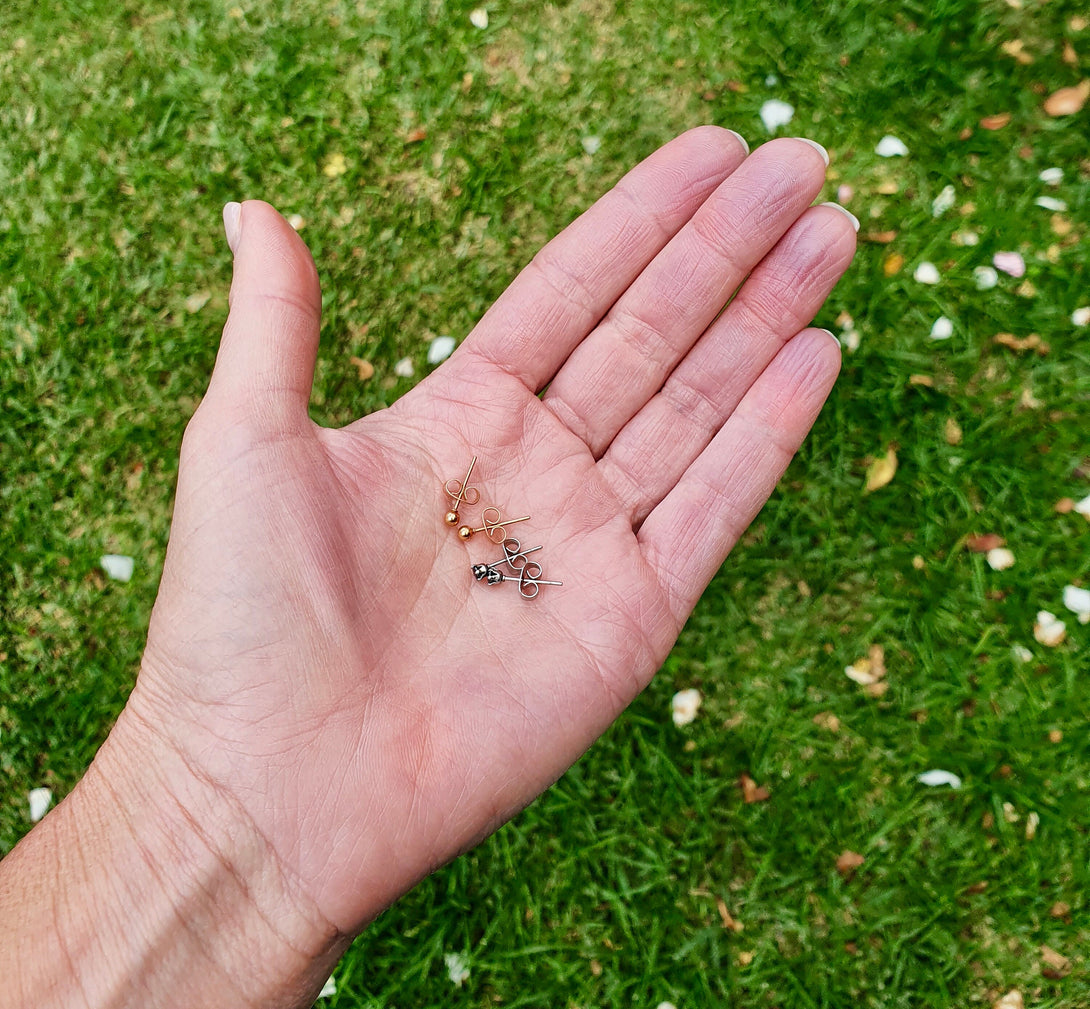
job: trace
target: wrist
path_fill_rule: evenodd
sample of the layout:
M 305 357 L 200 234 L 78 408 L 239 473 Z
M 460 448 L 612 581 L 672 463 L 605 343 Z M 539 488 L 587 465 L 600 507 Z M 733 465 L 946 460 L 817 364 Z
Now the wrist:
M 225 795 L 193 773 L 181 757 L 127 709 L 76 790 L 5 860 L 19 858 L 4 870 L 31 872 L 43 881 L 34 907 L 16 909 L 14 920 L 22 955 L 10 964 L 22 975 L 24 1004 L 103 1007 L 179 1005 L 268 1006 L 308 1005 L 349 941 L 326 923 L 288 878 L 270 846 Z M 12 881 L 7 873 L 0 887 L 0 909 L 6 932 L 13 924 L 5 904 Z

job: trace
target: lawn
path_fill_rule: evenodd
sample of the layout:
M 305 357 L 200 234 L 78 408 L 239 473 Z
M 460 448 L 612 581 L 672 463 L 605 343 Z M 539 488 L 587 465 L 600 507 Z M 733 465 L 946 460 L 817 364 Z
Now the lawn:
M 755 145 L 770 136 L 759 114 L 771 98 L 794 107 L 780 134 L 810 136 L 831 150 L 828 192 L 862 219 L 860 255 L 818 319 L 845 339 L 844 372 L 808 443 L 699 606 L 662 672 L 607 735 L 547 794 L 487 842 L 420 885 L 356 942 L 337 969 L 328 1007 L 476 1006 L 637 1007 L 990 1006 L 1013 989 L 1032 1007 L 1090 1006 L 1090 629 L 1063 607 L 1064 586 L 1090 586 L 1090 520 L 1068 506 L 1090 496 L 1090 328 L 1076 311 L 1090 303 L 1085 237 L 1090 206 L 1090 106 L 1061 116 L 1049 97 L 1090 77 L 1090 11 L 1066 0 L 939 0 L 933 4 L 700 2 L 633 0 L 486 3 L 487 23 L 464 2 L 130 0 L 6 1 L 0 25 L 0 856 L 29 829 L 28 790 L 69 791 L 122 706 L 136 671 L 165 551 L 181 434 L 206 385 L 225 311 L 231 259 L 219 223 L 224 201 L 261 196 L 294 218 L 320 266 L 326 305 L 312 416 L 333 425 L 387 406 L 424 374 L 433 336 L 463 336 L 534 251 L 659 143 L 700 122 L 733 127 Z M 692 687 L 705 699 L 692 724 L 673 725 L 671 696 Z M 1038 610 L 1066 621 L 1066 639 L 1050 647 L 1033 635 Z M 135 558 L 132 581 L 110 580 L 99 565 L 108 552 Z M 986 274 L 997 253 L 1019 253 L 1025 275 Z M 1002 537 L 1015 564 L 994 570 L 983 537 Z M 922 785 L 919 774 L 942 768 L 959 776 L 960 788 Z M 891 134 L 908 153 L 885 159 L 875 148 Z M 938 319 L 949 319 L 949 339 L 931 338 Z

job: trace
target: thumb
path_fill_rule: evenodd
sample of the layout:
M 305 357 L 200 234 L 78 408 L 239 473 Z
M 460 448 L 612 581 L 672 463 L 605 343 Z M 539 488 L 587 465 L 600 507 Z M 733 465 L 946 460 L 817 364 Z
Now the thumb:
M 207 397 L 220 405 L 254 412 L 264 421 L 284 426 L 306 418 L 314 371 L 320 326 L 321 298 L 318 275 L 308 248 L 295 231 L 272 206 L 260 201 L 226 204 L 223 214 L 226 236 L 235 258 L 229 311 Z

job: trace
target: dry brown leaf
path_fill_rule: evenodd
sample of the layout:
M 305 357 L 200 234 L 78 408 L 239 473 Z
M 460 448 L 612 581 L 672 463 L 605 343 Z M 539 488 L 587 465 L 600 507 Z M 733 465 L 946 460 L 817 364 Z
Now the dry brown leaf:
M 1051 346 L 1036 333 L 1032 333 L 1022 339 L 1010 333 L 1002 332 L 993 336 L 993 342 L 997 344 L 1019 352 L 1031 350 L 1042 356 L 1048 355 Z
M 979 123 L 980 127 L 986 130 L 995 131 L 1003 128 L 1011 122 L 1012 114 L 1008 112 L 1003 112 L 982 118 Z
M 1074 15 L 1069 22 L 1069 28 L 1074 32 L 1080 32 L 1090 25 L 1090 20 L 1083 16 L 1079 15 Z
M 417 127 L 410 131 L 405 138 L 405 144 L 411 144 L 420 142 L 427 138 L 427 129 L 424 127 Z
M 1056 502 L 1053 509 L 1059 514 L 1068 514 L 1074 510 L 1075 502 L 1071 497 L 1065 497 Z
M 971 551 L 977 553 L 986 553 L 991 550 L 1005 545 L 1005 539 L 997 534 L 989 533 L 990 534 L 973 535 L 966 538 L 965 545 Z
M 843 877 L 848 878 L 853 875 L 856 870 L 864 864 L 865 858 L 863 855 L 850 850 L 846 850 L 840 854 L 836 860 L 836 869 Z
M 872 231 L 864 233 L 861 237 L 863 241 L 878 244 L 888 244 L 896 239 L 898 232 L 895 230 L 885 230 L 881 231 Z
M 1065 41 L 1062 56 L 1063 61 L 1069 65 L 1076 65 L 1078 62 L 1078 56 L 1073 46 L 1070 41 Z
M 1049 977 L 1062 977 L 1068 973 L 1071 967 L 1070 959 L 1047 945 L 1042 945 L 1039 950 L 1043 966 L 1043 973 Z M 1053 971 L 1050 975 L 1049 970 Z
M 1078 85 L 1060 89 L 1050 95 L 1044 103 L 1044 110 L 1049 116 L 1058 117 L 1074 114 L 1081 110 L 1090 94 L 1090 79 L 1081 81 Z
M 1057 744 L 1063 741 L 1063 732 L 1057 729 L 1049 730 L 1048 737 L 1050 743 Z
M 883 680 L 865 686 L 864 691 L 869 697 L 877 699 L 883 696 L 889 690 L 889 682 Z
M 1023 995 L 1017 990 L 1011 990 L 1004 995 L 994 1003 L 993 1009 L 1025 1009 Z
M 198 312 L 208 303 L 211 298 L 211 292 L 207 290 L 201 290 L 190 295 L 185 301 L 185 307 L 187 311 L 192 314 Z
M 839 732 L 840 726 L 840 722 L 836 715 L 830 712 L 820 712 L 813 717 L 814 724 L 833 733 Z
M 744 924 L 733 917 L 730 912 L 725 902 L 722 898 L 717 898 L 716 905 L 722 921 L 723 927 L 735 933 L 741 933 L 744 929 Z
M 1070 220 L 1057 213 L 1052 216 L 1050 220 L 1050 224 L 1053 231 L 1058 237 L 1066 237 L 1073 229 L 1073 225 Z
M 1004 53 L 1014 58 L 1020 63 L 1024 65 L 1032 64 L 1033 60 L 1032 55 L 1025 51 L 1025 45 L 1022 39 L 1014 39 L 1001 44 L 1001 48 Z
M 963 437 L 963 430 L 954 418 L 948 417 L 945 422 L 944 427 L 944 436 L 946 441 L 949 445 L 954 446 L 961 444 Z
M 366 381 L 374 375 L 375 369 L 371 362 L 355 356 L 349 358 L 349 363 L 357 368 L 359 381 Z
M 750 804 L 767 800 L 770 796 L 770 792 L 766 787 L 758 785 L 748 774 L 744 773 L 740 776 L 739 783 L 742 789 L 743 799 L 746 804 Z
M 883 272 L 886 277 L 891 277 L 898 273 L 903 267 L 905 262 L 904 256 L 898 253 L 892 253 L 885 258 L 883 265 Z
M 751 964 L 755 956 L 754 951 L 739 951 L 737 958 L 740 967 L 746 967 Z
M 934 380 L 931 376 L 920 374 L 913 374 L 909 376 L 909 384 L 912 386 L 920 386 L 929 388 L 933 388 L 935 384 Z
M 899 192 L 899 184 L 893 180 L 885 180 L 876 185 L 876 192 L 881 195 L 893 195 Z
M 897 456 L 892 446 L 884 456 L 880 457 L 872 462 L 866 473 L 865 492 L 869 493 L 888 485 L 892 480 L 897 471 L 898 463 Z
M 1050 917 L 1062 919 L 1071 912 L 1071 908 L 1068 903 L 1061 901 L 1057 901 L 1050 907 Z

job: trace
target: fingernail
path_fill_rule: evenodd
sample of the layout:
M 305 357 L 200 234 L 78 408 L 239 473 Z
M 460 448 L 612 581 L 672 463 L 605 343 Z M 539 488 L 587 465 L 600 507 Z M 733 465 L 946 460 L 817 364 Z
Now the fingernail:
M 846 215 L 851 222 L 855 231 L 858 232 L 860 228 L 860 222 L 852 213 L 838 203 L 832 202 L 826 202 L 820 205 L 823 206 L 833 208 Z
M 241 204 L 237 202 L 227 202 L 223 209 L 223 222 L 226 238 L 232 253 L 237 253 L 241 235 Z
M 838 347 L 843 347 L 840 340 L 832 331 L 823 328 L 820 330 L 826 333 L 837 343 Z
M 811 139 L 800 137 L 794 138 L 813 147 L 821 156 L 826 166 L 829 166 L 830 160 L 828 152 L 822 145 Z
M 750 152 L 750 148 L 748 143 L 744 137 L 736 131 L 732 130 L 726 131 L 735 136 L 742 146 L 747 156 Z

